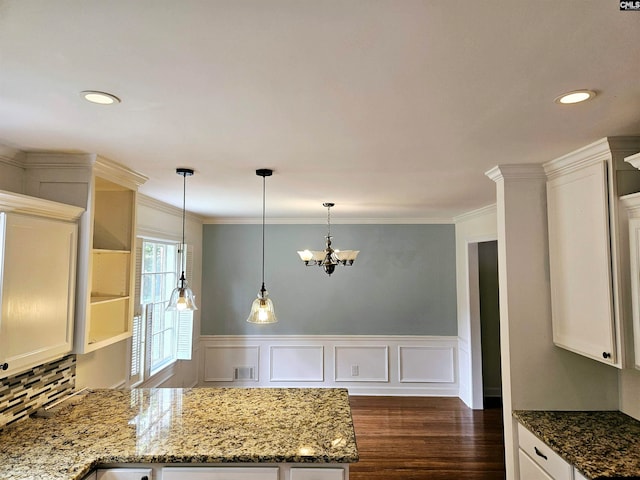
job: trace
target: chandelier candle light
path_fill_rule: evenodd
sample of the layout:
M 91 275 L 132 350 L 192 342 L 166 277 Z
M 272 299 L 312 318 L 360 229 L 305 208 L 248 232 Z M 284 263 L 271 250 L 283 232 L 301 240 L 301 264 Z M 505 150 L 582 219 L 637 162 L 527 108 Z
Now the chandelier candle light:
M 176 174 L 183 176 L 183 199 L 182 222 L 182 242 L 180 246 L 180 265 L 182 270 L 181 275 L 176 288 L 172 291 L 170 299 L 166 309 L 168 311 L 192 311 L 197 310 L 193 293 L 189 287 L 185 277 L 185 264 L 186 260 L 185 255 L 185 211 L 186 189 L 186 177 L 194 175 L 194 170 L 186 168 L 176 168 Z
M 330 208 L 334 206 L 334 203 L 323 203 L 323 206 L 327 208 L 327 218 L 328 232 L 326 236 L 326 248 L 322 251 L 305 250 L 296 252 L 304 262 L 306 266 L 316 265 L 322 267 L 329 276 L 333 273 L 337 265 L 352 266 L 360 250 L 337 250 L 332 248 L 332 241 L 330 219 Z
M 249 317 L 247 318 L 247 322 L 257 324 L 269 324 L 278 322 L 275 314 L 272 300 L 268 297 L 268 293 L 265 287 L 264 277 L 265 253 L 265 193 L 266 181 L 265 177 L 272 175 L 273 171 L 269 169 L 258 169 L 255 174 L 263 178 L 263 203 L 262 226 L 262 284 L 256 300 L 254 300 Z

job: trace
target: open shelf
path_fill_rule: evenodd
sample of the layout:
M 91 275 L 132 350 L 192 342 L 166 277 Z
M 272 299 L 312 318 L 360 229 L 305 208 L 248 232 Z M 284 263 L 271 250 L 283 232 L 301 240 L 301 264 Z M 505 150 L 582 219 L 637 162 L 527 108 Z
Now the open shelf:
M 92 294 L 90 302 L 93 305 L 104 303 L 115 302 L 127 300 L 131 297 L 127 296 L 116 296 L 110 295 Z
M 125 250 L 105 249 L 95 248 L 91 251 L 95 254 L 129 254 L 132 252 L 129 250 Z

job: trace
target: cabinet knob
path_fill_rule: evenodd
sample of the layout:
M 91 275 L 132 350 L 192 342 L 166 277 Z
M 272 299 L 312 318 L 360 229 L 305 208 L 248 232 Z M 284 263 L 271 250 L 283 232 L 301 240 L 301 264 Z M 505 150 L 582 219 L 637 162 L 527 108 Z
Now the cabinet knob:
M 611 358 L 611 353 L 607 352 L 603 352 L 603 355 L 602 353 L 603 358 L 608 359 L 606 358 Z
M 148 476 L 147 475 L 143 475 L 145 476 L 142 476 L 140 480 L 148 480 Z
M 4 363 L 0 365 L 0 369 L 4 371 L 6 371 L 9 367 L 8 363 Z

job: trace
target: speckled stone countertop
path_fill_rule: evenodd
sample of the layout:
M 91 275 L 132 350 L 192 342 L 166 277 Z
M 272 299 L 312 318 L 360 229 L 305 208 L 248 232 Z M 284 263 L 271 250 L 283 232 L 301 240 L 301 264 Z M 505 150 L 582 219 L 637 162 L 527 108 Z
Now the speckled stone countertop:
M 0 435 L 0 479 L 5 480 L 78 480 L 100 464 L 129 463 L 243 463 L 248 462 L 281 463 L 286 462 L 309 463 L 350 463 L 359 461 L 347 390 L 335 389 L 192 388 L 177 389 L 93 390 L 78 403 L 63 406 L 51 418 L 31 418 L 6 428 Z
M 543 441 L 552 449 L 589 479 L 640 479 L 640 422 L 618 411 L 588 411 L 584 412 L 564 411 L 516 411 L 512 414 L 519 422 Z

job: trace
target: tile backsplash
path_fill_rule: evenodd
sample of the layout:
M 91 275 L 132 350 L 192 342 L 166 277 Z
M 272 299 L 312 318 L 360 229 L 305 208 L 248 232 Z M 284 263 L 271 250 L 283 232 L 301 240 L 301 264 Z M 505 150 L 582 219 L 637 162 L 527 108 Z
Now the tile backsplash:
M 75 355 L 70 355 L 61 359 L 38 366 L 26 372 L 0 379 L 0 430 L 6 426 L 29 416 L 40 408 L 48 405 L 74 392 L 75 387 L 76 361 Z

